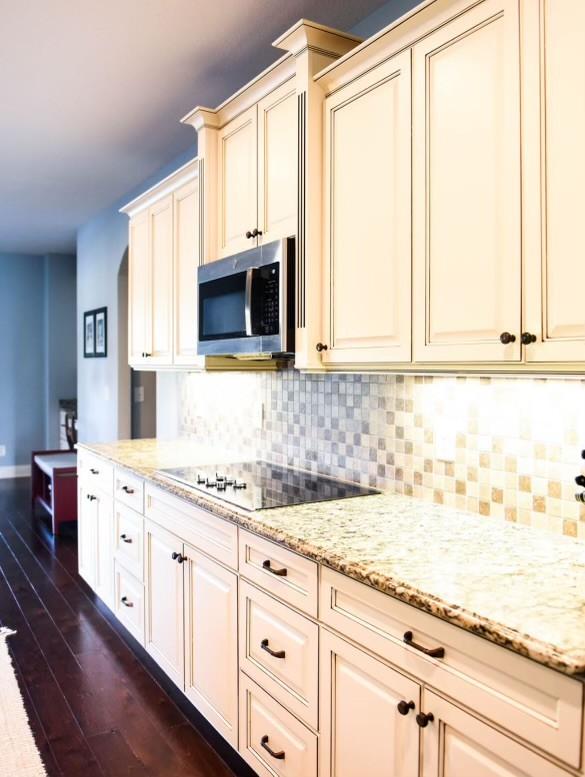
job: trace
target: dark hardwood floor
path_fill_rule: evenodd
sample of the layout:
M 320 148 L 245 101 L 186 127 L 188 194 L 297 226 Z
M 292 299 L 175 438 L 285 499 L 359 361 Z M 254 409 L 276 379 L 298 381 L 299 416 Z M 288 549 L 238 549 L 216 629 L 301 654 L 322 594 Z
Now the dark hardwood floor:
M 0 481 L 0 623 L 18 631 L 8 641 L 36 741 L 50 777 L 123 777 L 130 776 L 231 777 L 235 774 L 247 776 L 253 774 L 168 680 L 78 576 L 75 528 L 61 538 L 53 539 L 43 518 L 33 516 L 30 506 L 30 480 Z

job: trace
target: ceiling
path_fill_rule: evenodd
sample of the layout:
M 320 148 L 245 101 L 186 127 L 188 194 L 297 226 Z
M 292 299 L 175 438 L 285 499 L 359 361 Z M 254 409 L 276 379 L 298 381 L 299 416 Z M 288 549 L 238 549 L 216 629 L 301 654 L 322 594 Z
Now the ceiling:
M 2 3 L 2 43 L 0 57 L 0 252 L 40 253 L 73 251 L 77 226 L 125 194 L 195 142 L 193 130 L 179 124 L 179 119 L 197 104 L 215 106 L 281 55 L 270 43 L 302 16 L 346 30 L 382 4 L 381 0 L 157 0 L 20 0 Z

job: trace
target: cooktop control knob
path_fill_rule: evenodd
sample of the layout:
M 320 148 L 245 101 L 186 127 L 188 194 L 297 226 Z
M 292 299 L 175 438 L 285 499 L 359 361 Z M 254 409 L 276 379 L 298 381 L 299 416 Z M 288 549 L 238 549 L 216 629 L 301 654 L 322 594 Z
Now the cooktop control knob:
M 196 483 L 200 485 L 205 483 L 206 481 L 206 479 L 200 475 L 197 475 L 197 478 Z
M 235 481 L 233 485 L 234 489 L 245 489 L 247 488 L 247 484 L 245 482 L 241 481 L 242 482 Z
M 205 484 L 206 488 L 215 488 L 217 485 L 216 481 L 211 481 L 208 479 L 207 478 Z

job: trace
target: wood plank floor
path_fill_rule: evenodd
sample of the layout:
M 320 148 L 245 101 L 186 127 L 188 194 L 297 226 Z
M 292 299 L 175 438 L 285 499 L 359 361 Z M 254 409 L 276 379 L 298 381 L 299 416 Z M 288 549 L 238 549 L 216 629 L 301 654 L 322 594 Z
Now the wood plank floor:
M 53 539 L 44 520 L 31 514 L 29 479 L 0 481 L 0 623 L 18 631 L 8 641 L 33 731 L 50 777 L 159 777 L 173 775 L 184 777 L 248 777 L 253 774 L 164 676 L 78 576 L 75 529 L 60 539 Z

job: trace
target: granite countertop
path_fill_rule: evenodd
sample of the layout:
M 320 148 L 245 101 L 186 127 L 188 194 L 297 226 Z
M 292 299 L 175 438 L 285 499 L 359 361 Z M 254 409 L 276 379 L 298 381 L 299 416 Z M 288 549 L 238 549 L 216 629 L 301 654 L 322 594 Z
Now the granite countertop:
M 247 512 L 156 475 L 155 469 L 231 460 L 228 452 L 213 451 L 187 441 L 143 440 L 81 446 L 133 471 L 171 492 L 263 536 L 382 591 L 551 668 L 585 679 L 585 542 L 479 516 L 401 495 L 386 494 L 251 512 Z

